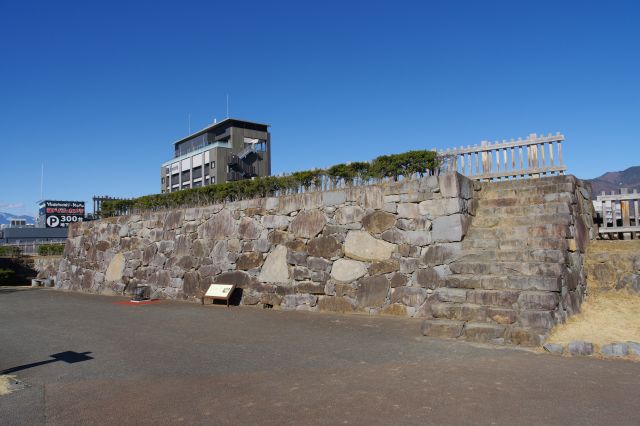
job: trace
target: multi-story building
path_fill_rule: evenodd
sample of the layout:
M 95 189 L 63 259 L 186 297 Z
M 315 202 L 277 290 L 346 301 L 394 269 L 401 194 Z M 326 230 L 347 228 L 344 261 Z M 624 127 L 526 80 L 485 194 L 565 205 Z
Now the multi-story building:
M 271 175 L 270 140 L 269 125 L 228 118 L 205 128 L 184 138 L 174 142 L 174 158 L 162 164 L 160 172 L 161 192 L 172 192 L 177 190 L 262 176 L 267 176 Z

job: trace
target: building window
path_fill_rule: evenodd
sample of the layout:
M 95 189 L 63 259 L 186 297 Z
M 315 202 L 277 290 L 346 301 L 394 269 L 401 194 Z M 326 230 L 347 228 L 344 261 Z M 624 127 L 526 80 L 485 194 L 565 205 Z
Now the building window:
M 211 178 L 211 182 L 212 184 L 215 183 L 215 177 L 211 177 L 210 180 Z
M 211 164 L 210 167 L 211 169 L 215 168 L 215 161 L 213 161 L 209 164 Z

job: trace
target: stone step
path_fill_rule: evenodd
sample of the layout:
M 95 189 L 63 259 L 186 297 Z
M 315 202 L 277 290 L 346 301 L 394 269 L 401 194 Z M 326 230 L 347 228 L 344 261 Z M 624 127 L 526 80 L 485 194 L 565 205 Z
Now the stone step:
M 421 328 L 422 334 L 426 336 L 440 338 L 458 338 L 470 341 L 474 341 L 500 343 L 507 343 L 526 346 L 538 346 L 543 342 L 548 330 L 540 329 L 528 329 L 520 327 L 516 325 L 507 326 L 483 322 L 469 322 L 441 319 L 427 319 L 422 322 Z
M 489 238 L 465 238 L 462 244 L 463 250 L 486 249 L 515 250 L 533 249 L 567 250 L 568 246 L 567 239 L 563 238 L 541 238 L 531 237 L 533 238 L 515 239 Z
M 503 289 L 520 290 L 534 290 L 543 291 L 560 292 L 562 282 L 560 276 L 530 276 L 513 273 L 506 275 L 484 274 L 473 273 L 471 274 L 455 274 L 447 276 L 443 281 L 443 287 L 465 289 L 505 290 Z
M 540 204 L 558 202 L 570 204 L 574 204 L 576 200 L 574 193 L 561 192 L 563 193 L 555 193 L 543 195 L 521 196 L 506 197 L 491 199 L 479 199 L 479 206 L 484 207 L 502 207 L 525 206 L 536 204 Z
M 527 238 L 571 238 L 570 226 L 567 224 L 532 224 L 525 225 L 489 228 L 477 227 L 471 226 L 468 231 L 465 240 L 469 240 L 480 239 L 484 240 L 489 239 L 496 239 L 500 240 L 518 238 L 522 239 Z
M 536 249 L 523 249 L 509 250 L 487 249 L 473 249 L 464 251 L 461 256 L 456 260 L 459 262 L 478 262 L 513 261 L 536 262 L 560 263 L 565 264 L 567 261 L 567 252 L 562 250 Z
M 561 276 L 566 270 L 565 264 L 542 262 L 472 262 L 458 261 L 450 264 L 449 267 L 453 274 L 471 274 L 494 275 L 512 275 L 553 277 L 554 276 Z
M 506 181 L 500 181 L 481 183 L 481 190 L 489 189 L 493 190 L 515 188 L 523 188 L 536 187 L 548 185 L 571 183 L 570 184 L 575 186 L 575 179 L 568 176 L 543 176 L 536 179 L 514 179 Z
M 564 202 L 551 202 L 547 203 L 534 204 L 527 206 L 511 206 L 503 207 L 479 205 L 475 212 L 477 217 L 490 215 L 503 217 L 522 216 L 541 214 L 571 214 L 571 209 L 569 204 Z
M 554 213 L 552 214 L 546 214 L 510 215 L 505 216 L 489 214 L 478 215 L 472 219 L 471 225 L 472 229 L 485 228 L 508 228 L 516 226 L 532 226 L 536 224 L 552 224 L 571 225 L 573 220 L 570 214 L 562 214 Z
M 490 199 L 510 197 L 516 197 L 524 195 L 528 196 L 535 195 L 543 195 L 555 193 L 564 193 L 562 192 L 571 193 L 576 189 L 570 183 L 565 183 L 561 184 L 556 184 L 532 186 L 520 188 L 485 187 L 479 194 L 480 199 Z
M 560 294 L 556 292 L 533 290 L 501 289 L 497 290 L 493 289 L 470 289 L 460 288 L 440 287 L 435 290 L 433 300 L 440 303 L 457 304 L 471 304 L 495 308 L 502 308 L 499 315 L 505 319 L 497 322 L 504 323 L 515 323 L 517 311 L 522 310 L 554 310 L 560 301 Z M 489 317 L 493 317 L 493 313 L 488 313 Z

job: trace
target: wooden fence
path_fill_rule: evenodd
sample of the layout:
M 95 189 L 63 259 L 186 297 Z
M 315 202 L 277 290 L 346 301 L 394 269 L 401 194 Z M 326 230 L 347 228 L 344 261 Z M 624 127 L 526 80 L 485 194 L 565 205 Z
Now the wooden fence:
M 539 136 L 532 134 L 525 139 L 496 141 L 492 143 L 488 141 L 484 141 L 479 145 L 443 150 L 439 152 L 441 172 L 458 172 L 474 180 L 501 180 L 519 178 L 533 178 L 548 175 L 563 174 L 567 169 L 563 162 L 562 155 L 562 143 L 565 137 L 559 133 L 555 135 Z
M 613 190 L 609 196 L 604 191 L 597 197 L 596 202 L 598 214 L 602 216 L 602 224 L 599 229 L 600 234 L 624 233 L 623 238 L 629 238 L 640 232 L 640 220 L 639 213 L 640 195 L 635 188 L 631 194 L 627 188 L 622 188 L 617 195 Z

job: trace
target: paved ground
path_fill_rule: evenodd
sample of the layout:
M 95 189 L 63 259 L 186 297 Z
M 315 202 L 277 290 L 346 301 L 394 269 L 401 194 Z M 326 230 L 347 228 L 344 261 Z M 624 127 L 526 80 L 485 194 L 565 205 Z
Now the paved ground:
M 278 311 L 169 302 L 135 307 L 114 304 L 119 298 L 70 293 L 44 289 L 0 289 L 0 371 L 9 369 L 31 387 L 0 398 L 0 424 L 197 424 L 214 423 L 291 424 L 640 424 L 640 363 L 557 357 L 511 349 L 495 349 L 418 337 L 418 322 L 404 319 L 343 316 Z

